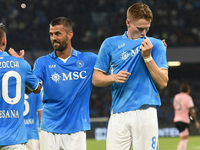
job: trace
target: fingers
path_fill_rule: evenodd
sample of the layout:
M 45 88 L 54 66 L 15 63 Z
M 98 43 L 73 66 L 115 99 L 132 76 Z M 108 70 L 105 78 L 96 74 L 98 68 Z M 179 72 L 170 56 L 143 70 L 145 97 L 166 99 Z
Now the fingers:
M 25 51 L 24 50 L 20 50 L 20 58 L 23 58 L 24 60 Z
M 166 49 L 167 49 L 167 45 L 165 39 L 162 40 L 162 41 Z
M 148 39 L 144 39 L 142 43 L 142 47 L 146 49 L 152 49 L 153 47 L 153 46 L 150 40 Z
M 13 48 L 11 48 L 7 51 L 9 52 L 11 56 L 16 56 L 14 57 L 20 58 L 18 54 L 17 54 Z
M 14 56 L 18 58 L 23 58 L 24 59 L 25 52 L 23 51 L 25 50 L 21 50 L 20 52 L 20 55 L 17 53 L 16 52 L 13 48 L 11 48 L 7 51 L 9 52 L 11 56 Z
M 124 71 L 120 71 L 117 75 L 116 73 L 116 82 L 119 83 L 125 83 L 129 75 L 130 75 L 132 74 L 128 72 L 128 70 Z
M 141 49 L 142 55 L 144 59 L 150 57 L 151 55 L 151 51 L 153 47 L 153 46 L 150 40 L 148 39 L 144 39 L 142 43 Z

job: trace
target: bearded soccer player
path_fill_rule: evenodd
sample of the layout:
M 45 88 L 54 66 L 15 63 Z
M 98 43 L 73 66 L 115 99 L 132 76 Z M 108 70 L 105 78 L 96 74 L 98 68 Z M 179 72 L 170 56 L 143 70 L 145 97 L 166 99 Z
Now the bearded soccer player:
M 71 44 L 71 40 L 73 36 L 72 26 L 70 20 L 64 17 L 60 17 L 54 19 L 50 24 L 49 32 L 52 45 L 53 45 L 54 51 L 48 55 L 38 58 L 35 63 L 33 72 L 39 79 L 43 84 L 43 93 L 44 91 L 43 100 L 44 104 L 41 121 L 41 125 L 40 142 L 41 150 L 61 150 L 65 149 L 76 150 L 86 150 L 86 130 L 90 130 L 89 105 L 89 101 L 92 88 L 92 80 L 93 68 L 96 61 L 96 54 L 90 52 L 86 52 L 82 53 L 74 49 Z M 23 57 L 21 55 L 16 57 Z M 12 52 L 13 56 L 15 54 Z

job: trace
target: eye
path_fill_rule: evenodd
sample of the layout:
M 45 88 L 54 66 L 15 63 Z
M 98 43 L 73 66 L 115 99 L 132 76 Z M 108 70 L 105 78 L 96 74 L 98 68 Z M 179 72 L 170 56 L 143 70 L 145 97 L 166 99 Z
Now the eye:
M 148 28 L 141 28 L 137 27 L 138 30 L 142 32 L 144 30 L 148 31 L 150 29 Z

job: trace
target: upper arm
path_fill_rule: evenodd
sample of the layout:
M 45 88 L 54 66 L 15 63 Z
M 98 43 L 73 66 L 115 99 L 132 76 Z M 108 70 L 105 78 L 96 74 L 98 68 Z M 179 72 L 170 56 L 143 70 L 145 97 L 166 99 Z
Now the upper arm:
M 102 44 L 99 51 L 96 62 L 94 68 L 101 70 L 105 72 L 107 72 L 110 66 L 111 57 L 110 53 L 111 49 L 110 42 L 109 44 L 108 40 L 105 40 Z
M 162 41 L 160 40 L 156 40 L 153 44 L 154 48 L 153 46 L 152 52 L 152 56 L 155 62 L 159 68 L 163 68 L 168 69 L 167 60 L 166 50 L 164 45 Z

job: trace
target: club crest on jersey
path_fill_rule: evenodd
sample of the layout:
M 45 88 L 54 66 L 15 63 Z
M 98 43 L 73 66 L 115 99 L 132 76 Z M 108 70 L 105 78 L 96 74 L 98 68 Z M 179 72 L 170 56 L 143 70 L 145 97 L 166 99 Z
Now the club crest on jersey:
M 54 72 L 54 73 L 51 77 L 51 79 L 57 83 L 60 79 L 61 77 L 58 73 Z
M 78 60 L 80 61 L 76 61 L 78 62 L 76 63 L 79 68 L 83 67 L 84 66 L 84 62 L 82 60 Z
M 121 56 L 122 59 L 125 60 L 129 57 L 130 54 L 126 52 L 123 52 Z

